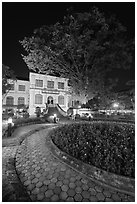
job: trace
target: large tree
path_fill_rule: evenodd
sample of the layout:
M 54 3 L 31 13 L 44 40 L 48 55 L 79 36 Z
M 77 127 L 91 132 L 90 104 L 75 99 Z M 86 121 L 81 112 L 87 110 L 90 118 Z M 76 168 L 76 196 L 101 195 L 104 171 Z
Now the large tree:
M 116 83 L 116 80 L 112 80 L 113 76 L 111 77 L 112 70 L 123 69 L 129 68 L 132 60 L 129 43 L 125 36 L 126 29 L 119 22 L 114 16 L 107 18 L 94 6 L 89 13 L 68 13 L 64 18 L 63 22 L 48 26 L 44 26 L 40 28 L 35 30 L 32 37 L 25 37 L 21 42 L 21 43 L 27 52 L 26 56 L 23 55 L 23 58 L 27 65 L 29 69 L 33 70 L 40 73 L 51 74 L 57 74 L 60 76 L 69 78 L 72 88 L 74 93 L 79 95 L 83 97 L 87 100 L 91 98 L 95 95 L 99 93 L 105 94 L 106 90 L 108 93 Z
M 15 77 L 14 71 L 7 66 L 3 64 L 2 65 L 2 98 L 4 99 L 7 94 L 10 90 L 12 85 L 10 84 L 14 83 L 15 79 L 16 81 L 16 75 Z M 12 82 L 9 82 L 9 78 L 11 81 Z

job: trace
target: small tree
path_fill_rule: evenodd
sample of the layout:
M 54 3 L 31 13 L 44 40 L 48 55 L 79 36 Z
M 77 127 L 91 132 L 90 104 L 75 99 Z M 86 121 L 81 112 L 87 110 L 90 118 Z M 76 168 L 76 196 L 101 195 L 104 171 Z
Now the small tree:
M 132 61 L 132 56 L 129 47 L 129 43 L 125 37 L 125 33 L 126 29 L 121 25 L 115 17 L 106 18 L 98 9 L 94 7 L 89 13 L 68 13 L 68 15 L 64 17 L 63 23 L 57 23 L 53 25 L 48 26 L 44 26 L 34 31 L 33 36 L 28 38 L 26 36 L 21 42 L 22 45 L 28 53 L 27 56 L 22 56 L 27 65 L 29 69 L 33 70 L 40 73 L 51 74 L 57 74 L 60 76 L 65 77 L 70 79 L 70 84 L 72 87 L 73 93 L 79 95 L 83 98 L 85 98 L 85 102 L 92 97 L 97 94 L 103 92 L 112 90 L 113 86 L 117 83 L 113 83 L 108 80 L 108 77 L 111 78 L 110 74 L 112 70 L 117 69 L 124 69 L 129 68 Z
M 3 64 L 2 65 L 2 101 L 10 90 L 11 88 L 11 83 L 9 83 L 9 78 L 13 83 L 16 79 L 16 77 L 13 71 L 14 70 L 12 70 L 7 66 Z

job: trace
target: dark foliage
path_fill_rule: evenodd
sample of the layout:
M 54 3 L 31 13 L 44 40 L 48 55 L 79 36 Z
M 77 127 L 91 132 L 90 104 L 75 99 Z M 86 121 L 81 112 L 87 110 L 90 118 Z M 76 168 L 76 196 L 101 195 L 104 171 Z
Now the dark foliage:
M 64 125 L 63 127 L 59 127 L 51 136 L 54 143 L 63 151 L 74 157 L 104 170 L 121 175 L 131 177 L 135 177 L 135 134 L 134 125 L 129 124 L 105 123 L 94 122 L 92 123 L 84 122 L 86 123 L 80 123 L 68 125 Z

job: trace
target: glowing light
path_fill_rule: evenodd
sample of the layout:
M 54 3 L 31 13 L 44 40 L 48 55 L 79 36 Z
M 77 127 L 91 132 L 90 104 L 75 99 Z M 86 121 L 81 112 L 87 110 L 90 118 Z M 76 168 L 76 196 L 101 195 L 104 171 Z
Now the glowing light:
M 119 103 L 115 102 L 113 105 L 114 108 L 118 108 L 119 107 Z
M 11 124 L 12 122 L 12 118 L 10 118 L 12 117 L 8 118 L 8 124 Z

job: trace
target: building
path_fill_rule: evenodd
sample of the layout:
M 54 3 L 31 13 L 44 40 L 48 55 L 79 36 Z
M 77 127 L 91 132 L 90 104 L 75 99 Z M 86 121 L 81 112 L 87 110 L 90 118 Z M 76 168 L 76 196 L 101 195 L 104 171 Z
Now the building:
M 40 107 L 42 112 L 44 108 L 45 110 L 46 108 L 46 106 L 54 106 L 57 104 L 66 112 L 69 106 L 70 96 L 68 84 L 68 79 L 64 78 L 47 75 L 39 74 L 31 72 L 30 71 L 29 80 L 30 84 L 30 88 L 29 93 L 30 93 L 29 110 L 30 115 L 34 115 L 35 113 L 36 107 Z
M 21 80 L 13 81 L 15 82 L 9 80 L 9 83 L 13 85 L 12 86 L 10 90 L 5 96 L 3 102 L 3 109 L 13 109 L 16 111 L 18 105 L 24 105 L 29 107 L 28 111 L 31 116 L 35 115 L 36 107 L 39 107 L 42 112 L 44 108 L 45 110 L 47 106 L 56 106 L 57 103 L 60 107 L 62 109 L 66 112 L 73 104 L 70 88 L 68 85 L 68 80 L 67 78 L 57 77 L 49 75 L 41 74 L 30 72 L 29 75 L 29 81 Z
M 22 80 L 18 80 L 13 82 L 12 80 L 9 80 L 10 85 L 11 83 L 11 88 L 9 92 L 4 95 L 3 102 L 3 110 L 8 109 L 12 109 L 16 110 L 18 106 L 18 105 L 22 105 L 29 106 L 29 88 L 30 84 L 29 81 Z

